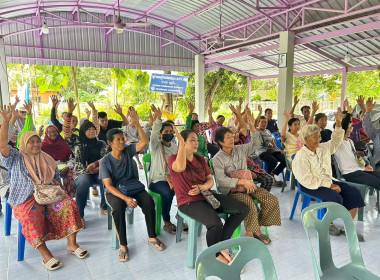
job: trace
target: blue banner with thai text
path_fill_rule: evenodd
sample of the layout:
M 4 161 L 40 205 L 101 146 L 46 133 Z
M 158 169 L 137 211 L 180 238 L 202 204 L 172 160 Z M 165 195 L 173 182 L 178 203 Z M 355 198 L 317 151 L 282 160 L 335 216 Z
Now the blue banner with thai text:
M 167 93 L 178 94 L 185 94 L 188 81 L 188 76 L 183 76 L 164 74 L 157 74 L 155 73 L 151 75 L 150 90 L 150 91 L 157 92 Z

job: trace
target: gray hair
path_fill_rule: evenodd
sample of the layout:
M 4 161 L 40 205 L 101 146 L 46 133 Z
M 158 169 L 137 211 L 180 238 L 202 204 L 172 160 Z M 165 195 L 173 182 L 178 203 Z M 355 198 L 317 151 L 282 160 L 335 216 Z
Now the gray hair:
M 307 139 L 316 132 L 320 132 L 322 130 L 316 125 L 307 125 L 302 128 L 302 133 L 305 140 Z

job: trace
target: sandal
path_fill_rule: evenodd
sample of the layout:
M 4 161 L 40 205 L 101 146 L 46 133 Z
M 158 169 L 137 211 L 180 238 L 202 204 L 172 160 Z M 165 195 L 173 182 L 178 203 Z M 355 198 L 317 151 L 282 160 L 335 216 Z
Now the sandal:
M 148 241 L 148 244 L 152 246 L 154 248 L 159 251 L 161 251 L 165 249 L 165 247 L 164 243 L 163 243 L 159 240 L 157 238 L 157 241 Z
M 187 234 L 188 232 L 188 226 L 185 222 L 183 225 L 183 227 L 182 231 Z
M 122 251 L 120 248 L 119 250 L 119 261 L 121 262 L 125 262 L 129 260 L 129 251 L 127 248 L 127 251 Z
M 174 224 L 170 224 L 168 225 L 164 225 L 163 229 L 169 233 L 172 234 L 176 234 L 176 226 Z
M 82 259 L 88 256 L 89 255 L 88 251 L 83 249 L 84 248 L 79 247 L 74 251 L 72 251 L 68 250 L 69 253 L 75 255 L 77 258 Z
M 358 233 L 357 232 L 358 241 L 360 242 L 364 242 L 365 240 L 364 241 L 364 236 L 362 234 Z M 340 229 L 340 231 L 341 235 L 347 236 L 346 235 L 345 230 Z
M 52 258 L 47 262 L 42 261 L 42 264 L 47 270 L 52 271 L 57 269 L 63 266 L 63 263 L 57 259 L 53 257 L 54 258 Z
M 263 234 L 259 235 L 259 236 L 254 234 L 253 237 L 259 240 L 265 244 L 266 245 L 270 244 L 271 242 L 271 240 L 267 236 Z

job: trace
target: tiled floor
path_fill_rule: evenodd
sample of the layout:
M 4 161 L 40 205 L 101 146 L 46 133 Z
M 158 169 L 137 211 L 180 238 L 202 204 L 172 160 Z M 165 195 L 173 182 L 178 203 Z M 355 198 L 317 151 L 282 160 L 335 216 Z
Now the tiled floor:
M 11 236 L 5 237 L 1 232 L 0 243 L 0 280 L 33 279 L 41 280 L 46 279 L 102 279 L 195 279 L 195 270 L 187 268 L 187 235 L 183 236 L 182 241 L 176 245 L 174 236 L 162 231 L 160 238 L 167 245 L 167 249 L 161 252 L 155 250 L 147 244 L 147 233 L 142 213 L 139 208 L 135 213 L 134 224 L 127 228 L 130 254 L 130 260 L 124 264 L 117 260 L 117 251 L 111 249 L 111 231 L 107 231 L 107 217 L 99 214 L 99 198 L 93 198 L 88 203 L 85 214 L 87 225 L 86 229 L 77 234 L 79 243 L 90 252 L 90 256 L 84 260 L 80 260 L 69 254 L 65 249 L 66 240 L 52 241 L 47 244 L 55 256 L 64 263 L 64 267 L 56 271 L 48 272 L 41 265 L 41 256 L 26 243 L 25 260 L 17 263 L 17 221 L 13 219 Z M 271 191 L 279 197 L 283 226 L 270 228 L 269 231 L 272 242 L 268 247 L 273 258 L 278 278 L 283 279 L 313 279 L 313 272 L 309 245 L 300 218 L 300 202 L 293 221 L 289 221 L 289 216 L 295 193 L 287 188 L 283 194 L 278 187 Z M 358 231 L 364 233 L 366 241 L 360 245 L 366 267 L 374 273 L 380 275 L 380 268 L 378 264 L 380 260 L 380 220 L 374 205 L 376 199 L 372 196 L 367 198 L 368 207 L 366 207 L 365 222 L 356 222 Z M 332 247 L 335 265 L 340 266 L 349 262 L 347 243 L 344 237 L 332 237 Z M 261 270 L 258 260 L 247 263 L 241 279 L 262 279 Z M 202 235 L 198 242 L 198 253 L 206 247 L 205 240 L 205 227 L 203 230 Z M 176 203 L 173 203 L 173 215 L 172 222 L 175 222 Z M 4 215 L 0 219 L 0 227 L 2 233 L 4 225 Z M 145 178 L 140 170 L 140 178 Z

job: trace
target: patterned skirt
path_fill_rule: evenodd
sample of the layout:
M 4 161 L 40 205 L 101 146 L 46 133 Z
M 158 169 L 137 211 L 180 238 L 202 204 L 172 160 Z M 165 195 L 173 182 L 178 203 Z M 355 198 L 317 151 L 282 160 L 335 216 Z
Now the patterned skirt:
M 28 200 L 22 204 L 13 207 L 14 214 L 16 219 L 20 220 L 22 227 L 22 232 L 26 239 L 35 249 L 44 242 L 51 240 L 58 240 L 66 237 L 73 233 L 80 231 L 84 226 L 83 222 L 80 216 L 76 202 L 66 194 L 66 198 L 62 201 L 47 205 L 41 205 L 37 204 L 33 196 Z
M 75 197 L 76 193 L 77 186 L 75 185 L 74 176 L 74 170 L 75 169 L 71 168 L 67 175 L 62 178 L 63 180 L 63 188 L 68 195 L 73 198 Z

